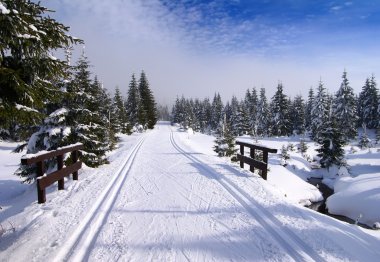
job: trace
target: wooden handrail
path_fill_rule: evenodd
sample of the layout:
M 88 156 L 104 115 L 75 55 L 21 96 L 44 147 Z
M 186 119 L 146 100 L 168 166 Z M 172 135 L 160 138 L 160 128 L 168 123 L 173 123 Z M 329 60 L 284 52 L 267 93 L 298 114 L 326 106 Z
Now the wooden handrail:
M 240 154 L 237 154 L 237 158 L 240 162 L 240 167 L 243 168 L 245 163 L 249 165 L 250 165 L 250 171 L 254 173 L 254 168 L 259 168 L 257 169 L 261 170 L 261 175 L 264 180 L 267 180 L 268 160 L 268 153 L 277 153 L 277 149 L 269 148 L 261 145 L 244 142 L 240 141 L 236 141 L 236 144 L 240 146 Z M 255 155 L 257 149 L 263 152 L 263 161 L 262 161 L 255 159 Z M 250 150 L 250 157 L 244 155 L 244 147 L 248 147 Z
M 78 160 L 79 154 L 79 150 L 83 149 L 83 144 L 79 143 L 67 146 L 66 146 L 53 151 L 44 151 L 37 154 L 32 154 L 23 156 L 21 160 L 21 164 L 26 165 L 36 164 L 37 170 L 37 185 L 38 203 L 46 203 L 46 193 L 45 188 L 58 181 L 58 189 L 63 191 L 64 187 L 64 177 L 73 174 L 73 180 L 78 180 L 78 170 L 82 167 L 82 162 Z M 45 169 L 45 165 L 44 161 L 53 158 L 57 156 L 57 170 L 49 174 L 44 175 Z M 72 161 L 71 165 L 64 167 L 64 154 L 71 152 Z

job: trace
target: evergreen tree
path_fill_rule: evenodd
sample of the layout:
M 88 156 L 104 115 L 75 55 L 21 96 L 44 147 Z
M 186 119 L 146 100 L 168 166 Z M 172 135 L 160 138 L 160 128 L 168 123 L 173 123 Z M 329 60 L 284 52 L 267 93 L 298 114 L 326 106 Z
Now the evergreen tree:
M 149 129 L 153 129 L 157 121 L 157 112 L 155 100 L 152 92 L 150 89 L 148 80 L 144 71 L 143 70 L 140 76 L 138 88 L 139 90 L 141 102 L 141 106 L 143 110 L 144 114 L 144 116 L 141 115 L 141 119 L 140 120 L 142 125 L 147 127 Z
M 318 141 L 319 137 L 320 137 L 320 133 L 325 127 L 326 121 L 327 123 L 329 113 L 328 96 L 324 87 L 322 81 L 320 81 L 318 86 L 317 93 L 314 99 L 313 105 L 311 113 L 311 137 L 314 141 Z
M 251 130 L 248 112 L 248 109 L 246 108 L 244 103 L 240 103 L 237 110 L 237 118 L 235 124 L 235 128 L 237 131 L 239 136 L 240 135 L 245 135 L 250 134 Z
M 291 112 L 290 117 L 292 125 L 292 130 L 297 134 L 301 134 L 305 132 L 305 105 L 302 96 L 299 95 L 295 97 L 295 98 L 290 111 Z
M 256 120 L 258 101 L 257 92 L 255 88 L 253 88 L 251 92 L 247 90 L 245 98 L 243 107 L 248 118 L 249 133 L 251 134 L 256 133 L 257 129 L 257 118 Z
M 216 138 L 214 147 L 214 151 L 221 157 L 225 156 L 230 157 L 232 161 L 236 161 L 237 160 L 235 155 L 237 150 L 235 148 L 235 138 L 232 133 L 229 124 L 228 124 L 226 119 L 226 115 L 224 115 L 224 117 L 222 121 L 221 120 L 216 131 Z
M 112 118 L 111 125 L 112 125 L 115 132 L 120 133 L 127 134 L 131 134 L 131 130 L 132 126 L 129 122 L 127 112 L 127 108 L 125 105 L 126 103 L 123 98 L 118 87 L 115 90 L 115 94 L 113 100 L 113 110 L 111 118 Z
M 345 142 L 343 133 L 341 131 L 337 126 L 334 120 L 330 118 L 328 119 L 326 124 L 320 132 L 319 137 L 320 148 L 317 149 L 319 158 L 321 156 L 320 162 L 321 166 L 328 169 L 333 165 L 342 166 L 343 162 L 344 153 L 343 146 Z
M 227 117 L 227 121 L 229 124 L 231 128 L 231 131 L 235 136 L 239 135 L 239 109 L 240 107 L 238 99 L 237 100 L 236 96 L 233 96 L 231 100 L 230 107 L 230 113 Z
M 363 133 L 362 133 L 360 138 L 359 143 L 360 148 L 369 148 L 371 143 L 370 142 L 370 138 L 369 140 L 367 133 L 366 126 L 367 125 L 363 124 Z
M 312 86 L 309 90 L 308 96 L 308 100 L 306 104 L 305 113 L 305 129 L 310 132 L 312 128 L 312 117 L 313 117 L 312 113 L 314 102 L 314 92 Z
M 0 109 L 0 137 L 12 139 L 16 141 L 27 139 L 38 127 L 47 112 L 44 111 L 45 105 L 57 95 L 58 88 L 53 83 L 56 79 L 64 78 L 66 63 L 52 56 L 50 51 L 63 48 L 82 41 L 69 36 L 67 27 L 46 15 L 50 11 L 38 3 L 22 0 L 17 1 L 5 0 L 2 3 L 3 8 L 0 14 Z
M 359 96 L 359 103 L 358 107 L 359 115 L 359 125 L 365 124 L 369 128 L 376 128 L 378 125 L 377 120 L 379 115 L 377 111 L 378 106 L 379 102 L 379 96 L 375 78 L 373 75 L 371 78 L 367 78 L 365 83 Z
M 290 131 L 290 125 L 288 117 L 288 109 L 289 111 L 288 105 L 288 101 L 285 94 L 283 92 L 283 87 L 281 83 L 279 83 L 277 87 L 277 90 L 275 94 L 272 99 L 271 105 L 272 117 L 272 123 L 271 123 L 273 135 L 278 136 L 282 136 L 289 135 Z
M 269 123 L 270 115 L 269 108 L 264 88 L 261 88 L 260 93 L 260 97 L 258 103 L 257 117 L 256 118 L 258 123 L 257 124 L 257 131 L 258 135 L 269 135 L 270 131 L 269 130 Z
M 211 107 L 211 121 L 210 125 L 212 130 L 216 130 L 220 122 L 220 121 L 224 121 L 222 119 L 223 109 L 224 107 L 222 102 L 221 97 L 219 93 L 216 93 L 214 96 L 213 101 Z
M 135 77 L 135 75 L 133 74 L 130 81 L 127 96 L 126 106 L 125 104 L 127 116 L 129 122 L 132 127 L 136 127 L 139 123 L 139 113 L 138 109 L 140 108 L 141 110 L 141 103 L 140 96 Z
M 211 111 L 212 113 L 211 104 L 209 98 L 205 98 L 202 103 L 202 119 L 200 120 L 202 123 L 202 132 L 210 134 L 211 124 Z
M 357 132 L 356 126 L 357 122 L 357 113 L 356 102 L 354 94 L 353 89 L 349 84 L 346 71 L 343 72 L 343 73 L 341 86 L 337 93 L 333 103 L 334 107 L 333 110 L 335 119 L 336 117 L 337 128 L 344 132 L 344 136 L 346 141 L 355 137 Z
M 68 102 L 70 125 L 72 128 L 70 136 L 71 143 L 81 142 L 84 146 L 81 157 L 83 162 L 88 166 L 95 167 L 108 162 L 105 156 L 106 151 L 110 149 L 107 141 L 108 133 L 108 127 L 104 124 L 108 122 L 102 116 L 99 111 L 102 106 L 103 101 L 98 100 L 100 99 L 99 88 L 94 86 L 90 77 L 91 74 L 89 70 L 90 65 L 87 58 L 83 52 L 75 67 L 73 80 L 68 85 L 67 90 L 70 95 L 69 104 Z

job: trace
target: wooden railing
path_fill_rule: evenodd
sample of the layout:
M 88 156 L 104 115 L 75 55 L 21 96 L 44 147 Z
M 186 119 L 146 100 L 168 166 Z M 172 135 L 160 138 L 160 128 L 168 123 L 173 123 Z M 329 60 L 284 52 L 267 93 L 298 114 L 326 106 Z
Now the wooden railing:
M 58 189 L 63 191 L 64 187 L 64 177 L 73 174 L 73 180 L 78 180 L 78 170 L 82 167 L 82 162 L 78 160 L 79 154 L 79 150 L 83 149 L 83 145 L 79 143 L 77 144 L 71 145 L 60 148 L 54 151 L 49 151 L 32 155 L 27 155 L 23 156 L 21 160 L 21 164 L 26 165 L 36 164 L 37 170 L 37 185 L 38 203 L 46 203 L 46 193 L 45 188 L 58 181 Z M 44 161 L 53 158 L 57 156 L 57 170 L 49 174 L 45 174 L 45 165 Z M 64 154 L 71 152 L 72 164 L 63 168 L 64 162 Z
M 255 168 L 261 170 L 261 177 L 265 180 L 267 180 L 268 162 L 268 153 L 277 153 L 277 149 L 274 149 L 266 147 L 259 145 L 251 144 L 239 141 L 238 140 L 235 144 L 240 145 L 240 154 L 237 154 L 237 157 L 240 162 L 240 167 L 244 169 L 244 163 L 250 165 L 250 172 L 254 172 Z M 257 152 L 256 150 L 262 151 L 262 161 L 260 160 L 255 159 L 255 156 Z M 250 150 L 250 155 L 249 157 L 244 155 L 244 147 L 248 147 Z

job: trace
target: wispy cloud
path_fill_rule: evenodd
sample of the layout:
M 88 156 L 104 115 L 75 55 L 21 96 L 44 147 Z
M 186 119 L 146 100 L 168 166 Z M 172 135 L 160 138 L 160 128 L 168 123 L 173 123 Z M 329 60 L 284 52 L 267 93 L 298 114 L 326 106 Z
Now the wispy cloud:
M 366 75 L 380 71 L 379 66 L 375 63 L 380 35 L 373 33 L 377 30 L 363 24 L 374 19 L 377 8 L 370 4 L 362 4 L 358 8 L 358 2 L 351 1 L 339 4 L 339 8 L 335 1 L 306 3 L 302 1 L 287 0 L 281 1 L 238 1 L 218 0 L 211 1 L 189 0 L 114 0 L 110 1 L 96 0 L 72 0 L 50 1 L 44 0 L 45 4 L 55 10 L 61 21 L 72 27 L 73 34 L 85 40 L 89 57 L 95 66 L 94 70 L 107 87 L 113 89 L 117 84 L 122 90 L 126 88 L 131 74 L 145 69 L 152 82 L 154 90 L 160 101 L 169 101 L 182 94 L 201 97 L 212 96 L 214 92 L 219 91 L 227 98 L 233 93 L 238 96 L 244 94 L 246 89 L 254 86 L 267 88 L 269 95 L 276 86 L 278 80 L 282 80 L 285 87 L 289 86 L 291 95 L 307 92 L 308 88 L 322 76 L 327 86 L 339 86 L 340 76 L 344 68 L 358 70 L 357 60 L 361 63 L 361 75 L 350 81 L 360 89 Z M 357 20 L 363 20 L 360 25 Z

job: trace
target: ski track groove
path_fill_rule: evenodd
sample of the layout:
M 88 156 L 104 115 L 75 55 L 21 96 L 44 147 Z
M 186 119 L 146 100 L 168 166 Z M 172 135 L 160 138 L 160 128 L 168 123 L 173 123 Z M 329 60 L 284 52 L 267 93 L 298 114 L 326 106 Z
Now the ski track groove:
M 147 135 L 143 135 L 138 141 L 131 151 L 126 159 L 114 176 L 114 177 L 109 183 L 90 210 L 71 235 L 69 239 L 65 241 L 65 245 L 57 253 L 53 261 L 83 261 L 88 259 L 93 243 L 96 239 L 101 229 L 115 202 L 115 200 L 125 181 L 137 154 L 143 143 Z M 78 245 L 81 248 L 77 248 Z
M 230 180 L 223 175 L 217 173 L 200 160 L 192 155 L 189 154 L 177 144 L 174 138 L 173 130 L 170 130 L 170 140 L 174 148 L 180 153 L 190 160 L 200 165 L 200 167 L 209 174 L 236 200 L 247 210 L 249 214 L 257 220 L 262 226 L 278 243 L 286 252 L 290 256 L 296 261 L 325 261 L 324 259 L 293 232 L 282 224 L 279 220 L 270 213 L 260 204 L 248 194 L 239 188 Z M 254 208 L 249 205 L 254 204 Z

